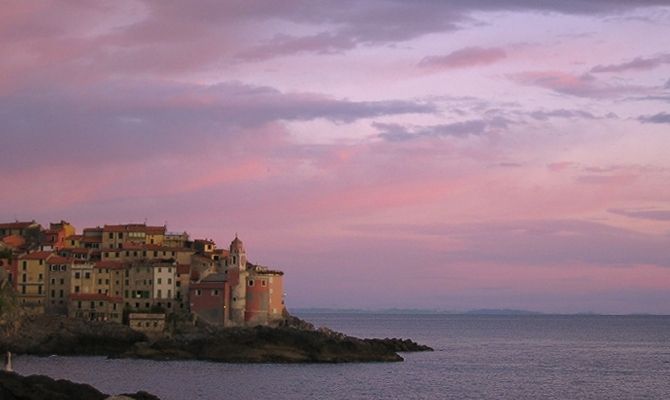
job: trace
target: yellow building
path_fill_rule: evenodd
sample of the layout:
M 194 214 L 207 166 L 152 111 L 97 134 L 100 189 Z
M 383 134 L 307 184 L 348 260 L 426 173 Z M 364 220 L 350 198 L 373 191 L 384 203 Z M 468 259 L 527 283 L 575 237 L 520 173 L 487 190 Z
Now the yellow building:
M 166 226 L 148 226 L 145 224 L 127 224 L 123 225 L 105 225 L 102 230 L 102 248 L 107 249 L 122 249 L 126 243 L 139 244 L 151 244 L 162 245 L 166 234 Z
M 46 278 L 47 274 L 47 260 L 51 257 L 53 257 L 53 253 L 45 251 L 38 251 L 20 256 L 18 260 L 17 283 L 18 296 L 20 303 L 27 307 L 31 307 L 36 312 L 43 312 L 46 303 L 48 286 Z

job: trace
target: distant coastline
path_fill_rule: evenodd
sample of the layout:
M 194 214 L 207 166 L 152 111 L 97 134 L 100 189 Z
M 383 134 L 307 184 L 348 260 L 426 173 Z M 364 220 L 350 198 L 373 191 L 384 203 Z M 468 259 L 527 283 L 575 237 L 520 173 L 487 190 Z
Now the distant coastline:
M 494 316 L 498 315 L 503 316 L 549 316 L 553 315 L 564 316 L 670 316 L 667 314 L 641 313 L 631 313 L 623 314 L 605 313 L 589 312 L 591 311 L 568 313 L 545 312 L 517 309 L 483 309 L 461 310 L 418 309 L 387 308 L 381 309 L 334 308 L 318 307 L 313 308 L 292 308 L 292 312 L 297 315 L 322 314 L 372 314 L 389 315 L 400 314 L 405 315 L 409 314 L 420 315 L 471 315 Z

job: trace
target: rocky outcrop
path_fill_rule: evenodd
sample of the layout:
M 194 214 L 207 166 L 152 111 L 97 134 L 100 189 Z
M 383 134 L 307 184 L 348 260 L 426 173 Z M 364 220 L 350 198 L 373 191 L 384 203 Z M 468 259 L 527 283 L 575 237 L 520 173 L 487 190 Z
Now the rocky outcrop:
M 41 316 L 27 316 L 13 323 L 11 331 L 6 331 L 0 337 L 0 351 L 9 351 L 22 354 L 47 355 L 55 354 L 62 355 L 117 355 L 127 351 L 137 343 L 147 341 L 146 336 L 118 323 L 94 321 L 87 321 L 57 316 L 39 315 Z
M 389 338 L 385 338 L 383 339 L 364 339 L 362 340 L 368 343 L 381 345 L 385 347 L 389 350 L 395 352 L 413 352 L 430 351 L 434 351 L 430 346 L 424 345 L 419 344 L 409 339 Z
M 87 321 L 59 316 L 36 315 L 23 315 L 4 319 L 4 323 L 0 324 L 0 353 L 7 351 L 20 354 L 47 355 L 101 355 L 111 357 L 143 358 L 161 360 L 188 359 L 228 362 L 247 362 L 318 363 L 403 361 L 396 352 L 432 350 L 411 341 L 399 339 L 359 339 L 325 328 L 316 329 L 313 325 L 292 316 L 287 316 L 281 325 L 276 327 L 234 328 L 221 328 L 213 326 L 191 326 L 191 329 L 172 332 L 170 336 L 152 340 L 122 324 L 109 322 Z
M 126 398 L 138 400 L 159 400 L 159 398 L 143 391 L 133 394 L 125 394 L 118 396 L 112 396 L 102 393 L 91 386 L 86 384 L 75 383 L 65 380 L 56 380 L 42 375 L 22 376 L 15 373 L 0 371 L 0 399 L 7 400 L 102 400 L 110 398 Z
M 402 361 L 403 359 L 390 347 L 380 342 L 372 342 L 342 335 L 332 335 L 316 330 L 303 330 L 288 328 L 254 327 L 256 328 L 234 328 L 222 329 L 210 334 L 198 334 L 164 339 L 137 346 L 122 356 L 163 360 L 182 359 L 198 359 L 223 362 L 248 362 L 317 363 Z

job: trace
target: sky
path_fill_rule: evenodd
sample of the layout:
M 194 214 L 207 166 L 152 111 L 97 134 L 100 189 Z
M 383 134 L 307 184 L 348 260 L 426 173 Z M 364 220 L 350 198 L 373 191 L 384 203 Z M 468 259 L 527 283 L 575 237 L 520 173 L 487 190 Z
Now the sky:
M 284 270 L 287 307 L 440 309 L 513 308 L 547 312 L 670 313 L 670 7 L 666 0 L 534 0 L 152 1 L 5 1 L 0 9 L 0 220 L 70 221 L 78 228 L 107 224 L 145 222 L 215 240 L 225 248 L 237 232 L 245 244 L 251 261 Z

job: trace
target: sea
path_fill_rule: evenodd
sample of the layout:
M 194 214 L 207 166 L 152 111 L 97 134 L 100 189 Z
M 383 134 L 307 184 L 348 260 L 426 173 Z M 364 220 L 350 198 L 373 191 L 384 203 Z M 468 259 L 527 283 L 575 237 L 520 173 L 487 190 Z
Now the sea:
M 19 356 L 14 359 L 15 370 L 22 374 L 41 374 L 90 384 L 103 392 L 113 394 L 145 390 L 165 400 L 198 399 L 562 399 L 670 399 L 670 316 L 526 315 L 448 315 L 424 314 L 306 313 L 298 316 L 319 326 L 325 326 L 358 337 L 396 337 L 409 338 L 434 348 L 434 352 L 400 353 L 406 361 L 394 363 L 315 364 L 226 364 L 196 361 L 175 361 L 165 362 L 94 357 L 45 357 Z

